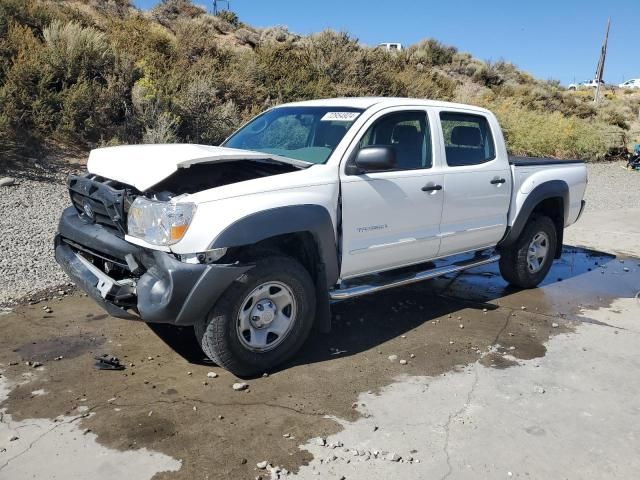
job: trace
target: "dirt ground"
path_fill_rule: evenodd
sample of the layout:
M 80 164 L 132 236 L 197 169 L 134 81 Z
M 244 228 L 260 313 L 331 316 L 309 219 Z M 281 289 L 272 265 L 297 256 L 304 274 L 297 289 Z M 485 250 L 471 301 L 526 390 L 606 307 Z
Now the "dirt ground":
M 453 431 L 453 422 L 497 438 L 510 430 L 503 422 L 512 407 L 520 412 L 513 418 L 532 418 L 546 392 L 545 381 L 565 392 L 578 372 L 569 359 L 615 371 L 626 361 L 621 390 L 601 383 L 606 376 L 586 375 L 577 401 L 597 406 L 602 392 L 613 395 L 607 425 L 639 424 L 640 356 L 638 349 L 617 350 L 616 341 L 636 342 L 639 329 L 632 324 L 640 309 L 635 297 L 640 288 L 640 233 L 637 209 L 611 227 L 619 233 L 629 226 L 624 253 L 617 257 L 600 234 L 591 244 L 586 224 L 566 237 L 565 251 L 539 290 L 514 291 L 500 278 L 495 265 L 334 305 L 332 334 L 314 334 L 294 361 L 255 379 L 242 379 L 250 385 L 244 392 L 231 389 L 237 378 L 205 361 L 189 329 L 155 327 L 111 318 L 79 293 L 58 300 L 20 307 L 0 316 L 0 479 L 55 478 L 253 479 L 257 477 L 376 478 L 637 478 L 640 468 L 634 460 L 615 469 L 594 467 L 589 474 L 560 462 L 550 477 L 542 457 L 530 465 L 521 454 L 538 443 L 551 450 L 563 450 L 574 462 L 582 457 L 568 444 L 586 430 L 570 413 L 553 421 L 564 429 L 544 437 L 545 428 L 533 425 L 523 441 L 499 438 L 508 461 L 482 455 L 482 441 L 469 445 L 470 431 Z M 524 384 L 515 404 L 502 405 L 499 395 L 484 402 L 472 398 L 480 379 L 494 377 Z M 598 450 L 583 454 L 605 456 L 619 448 L 640 459 L 640 434 L 634 426 L 627 435 L 617 436 L 605 429 Z M 124 371 L 102 371 L 94 368 L 94 355 L 117 355 L 127 367 Z M 605 349 L 566 349 L 568 342 L 590 338 Z M 569 406 L 558 397 L 558 405 L 551 400 L 543 409 L 564 413 Z M 607 314 L 631 322 L 625 328 L 611 324 Z M 258 469 L 262 460 L 287 471 Z M 475 378 L 474 388 L 468 391 L 464 379 Z M 607 222 L 606 216 L 590 221 Z

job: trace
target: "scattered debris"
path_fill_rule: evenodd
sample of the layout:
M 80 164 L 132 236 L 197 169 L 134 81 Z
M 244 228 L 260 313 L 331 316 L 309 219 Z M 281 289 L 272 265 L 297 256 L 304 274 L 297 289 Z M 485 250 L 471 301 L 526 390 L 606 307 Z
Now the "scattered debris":
M 246 383 L 242 382 L 243 383 L 234 383 L 232 387 L 234 391 L 241 391 L 245 390 L 250 386 Z
M 93 357 L 96 361 L 95 367 L 101 370 L 113 370 L 120 371 L 125 369 L 124 365 L 122 365 L 117 357 L 111 356 L 107 354 L 97 357 Z

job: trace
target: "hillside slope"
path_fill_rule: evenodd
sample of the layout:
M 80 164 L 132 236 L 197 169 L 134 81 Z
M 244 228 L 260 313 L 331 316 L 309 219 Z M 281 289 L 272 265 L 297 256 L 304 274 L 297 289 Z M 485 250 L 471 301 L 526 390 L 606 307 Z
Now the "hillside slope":
M 326 31 L 306 37 L 292 34 L 285 28 L 255 29 L 243 24 L 230 11 L 213 17 L 187 0 L 165 0 L 151 12 L 138 11 L 125 0 L 98 1 L 0 0 L 0 167 L 11 158 L 20 159 L 54 147 L 69 148 L 123 143 L 181 141 L 217 144 L 240 124 L 266 107 L 286 101 L 322 97 L 368 95 L 403 96 L 448 100 L 481 105 L 496 111 L 502 123 L 512 154 L 600 159 L 613 147 L 638 140 L 629 131 L 640 107 L 640 95 L 610 91 L 596 109 L 588 92 L 568 92 L 553 81 L 540 81 L 507 62 L 486 63 L 433 40 L 425 40 L 396 55 L 363 46 L 348 34 Z

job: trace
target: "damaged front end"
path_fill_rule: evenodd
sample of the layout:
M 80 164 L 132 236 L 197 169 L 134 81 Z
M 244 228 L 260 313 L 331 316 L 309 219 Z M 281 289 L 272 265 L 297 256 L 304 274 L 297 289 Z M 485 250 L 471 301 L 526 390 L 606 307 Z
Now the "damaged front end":
M 215 301 L 232 282 L 249 269 L 250 265 L 227 265 L 208 262 L 206 256 L 194 260 L 185 261 L 169 252 L 147 249 L 126 241 L 128 211 L 137 197 L 142 195 L 156 197 L 158 193 L 142 193 L 132 187 L 89 174 L 82 176 L 69 176 L 68 185 L 73 205 L 62 213 L 55 242 L 55 258 L 72 280 L 112 316 L 129 319 L 140 319 L 147 322 L 190 325 L 205 317 Z

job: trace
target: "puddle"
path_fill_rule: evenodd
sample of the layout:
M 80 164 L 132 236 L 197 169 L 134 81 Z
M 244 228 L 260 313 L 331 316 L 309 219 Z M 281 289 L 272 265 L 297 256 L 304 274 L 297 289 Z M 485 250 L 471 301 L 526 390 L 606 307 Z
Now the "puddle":
M 405 470 L 377 472 L 351 453 L 296 448 L 319 434 L 340 439 L 343 426 L 355 445 L 362 439 L 369 450 L 397 448 L 400 456 L 441 461 L 449 414 L 474 409 L 517 408 L 500 403 L 507 397 L 528 399 L 539 379 L 524 375 L 530 385 L 524 390 L 505 391 L 499 382 L 489 391 L 496 399 L 482 406 L 465 407 L 475 379 L 505 379 L 504 385 L 515 385 L 514 376 L 554 357 L 551 349 L 557 339 L 583 326 L 613 333 L 616 320 L 579 316 L 589 305 L 608 306 L 615 296 L 631 297 L 640 278 L 631 260 L 622 265 L 615 257 L 570 248 L 555 266 L 542 288 L 526 291 L 513 290 L 502 280 L 495 265 L 333 305 L 334 329 L 328 336 L 315 332 L 293 360 L 265 376 L 248 380 L 251 388 L 240 394 L 230 387 L 237 379 L 203 360 L 191 329 L 157 328 L 110 318 L 95 322 L 103 313 L 86 298 L 67 298 L 56 304 L 55 318 L 43 320 L 41 309 L 24 307 L 3 318 L 3 334 L 0 338 L 0 362 L 9 365 L 5 375 L 13 382 L 30 382 L 14 388 L 3 405 L 16 421 L 29 423 L 34 418 L 96 414 L 70 423 L 88 428 L 109 451 L 138 451 L 143 447 L 183 461 L 179 472 L 166 477 L 195 479 L 210 471 L 212 478 L 256 478 L 255 463 L 265 460 L 293 471 L 310 462 L 311 467 L 332 454 L 363 466 L 370 478 L 402 478 L 444 476 L 448 469 L 422 471 L 406 461 L 391 465 Z M 128 366 L 124 372 L 102 372 L 93 368 L 92 351 L 104 345 Z M 503 433 L 511 428 L 498 417 L 494 419 L 498 431 L 486 431 L 509 444 Z M 473 478 L 501 477 L 507 472 L 475 472 Z M 24 366 L 24 360 L 43 361 L 43 372 Z M 456 444 L 461 437 L 453 435 L 450 454 L 454 468 Z M 624 318 L 627 306 L 616 306 L 611 315 Z M 538 424 L 526 424 L 520 429 L 525 432 L 539 432 Z M 381 437 L 370 437 L 375 425 L 383 433 Z M 563 370 L 556 383 L 573 374 Z M 216 380 L 206 377 L 211 370 L 220 374 Z M 335 473 L 352 478 L 348 468 Z M 449 428 L 465 416 L 454 415 Z M 32 344 L 27 341 L 40 336 L 46 340 Z M 43 396 L 31 395 L 40 388 L 48 393 Z M 76 409 L 84 404 L 90 408 L 84 413 Z M 531 478 L 553 478 L 557 475 L 538 475 Z M 594 261 L 607 268 L 592 269 Z M 321 478 L 332 478 L 328 469 Z M 355 401 L 366 407 L 352 408 Z M 387 359 L 396 354 L 396 363 Z
M 353 480 L 384 478 L 422 479 L 427 478 L 635 478 L 640 467 L 640 426 L 637 399 L 640 395 L 640 380 L 636 374 L 640 353 L 636 347 L 640 336 L 640 326 L 637 321 L 639 307 L 633 297 L 615 300 L 613 307 L 622 313 L 615 313 L 607 308 L 585 311 L 582 316 L 596 321 L 581 323 L 574 333 L 554 336 L 546 343 L 547 353 L 543 358 L 520 361 L 510 368 L 489 368 L 479 362 L 449 374 L 435 377 L 401 377 L 375 395 L 362 393 L 357 403 L 361 418 L 353 422 L 335 418 L 343 429 L 322 442 L 313 439 L 300 447 L 314 455 L 314 461 L 301 468 L 293 478 L 346 478 Z M 602 323 L 612 323 L 626 334 L 617 334 Z M 491 353 L 482 359 L 493 362 L 496 353 Z

